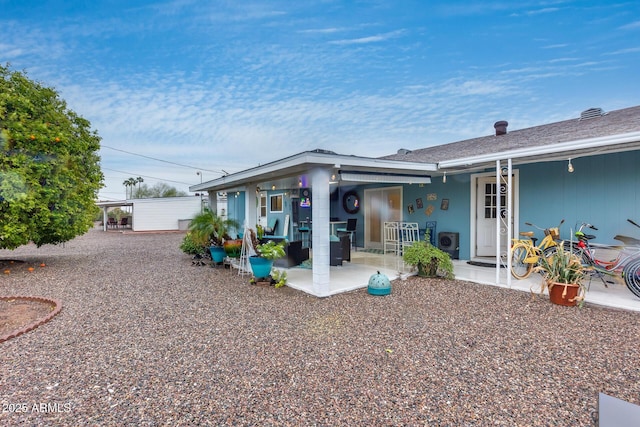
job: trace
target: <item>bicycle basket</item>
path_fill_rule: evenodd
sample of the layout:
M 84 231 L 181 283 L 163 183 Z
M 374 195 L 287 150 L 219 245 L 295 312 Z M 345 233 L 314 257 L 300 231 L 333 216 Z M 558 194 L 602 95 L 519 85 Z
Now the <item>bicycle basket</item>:
M 548 236 L 550 235 L 553 240 L 559 240 L 559 231 L 558 227 L 554 227 L 544 230 L 544 233 L 547 237 Z

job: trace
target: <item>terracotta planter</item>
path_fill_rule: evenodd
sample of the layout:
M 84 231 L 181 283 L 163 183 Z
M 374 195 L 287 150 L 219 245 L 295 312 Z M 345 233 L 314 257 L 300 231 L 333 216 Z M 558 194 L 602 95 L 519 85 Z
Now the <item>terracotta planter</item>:
M 571 284 L 557 283 L 553 282 L 548 284 L 549 293 L 550 301 L 556 304 L 566 306 L 576 306 L 579 299 L 580 286 L 576 284 Z

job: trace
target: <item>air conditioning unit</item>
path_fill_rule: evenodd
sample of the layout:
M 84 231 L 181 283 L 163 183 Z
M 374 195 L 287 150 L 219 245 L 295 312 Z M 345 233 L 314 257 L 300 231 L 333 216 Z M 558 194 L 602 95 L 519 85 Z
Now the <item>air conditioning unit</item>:
M 459 232 L 439 232 L 438 235 L 438 248 L 443 251 L 449 254 L 452 259 L 459 259 Z

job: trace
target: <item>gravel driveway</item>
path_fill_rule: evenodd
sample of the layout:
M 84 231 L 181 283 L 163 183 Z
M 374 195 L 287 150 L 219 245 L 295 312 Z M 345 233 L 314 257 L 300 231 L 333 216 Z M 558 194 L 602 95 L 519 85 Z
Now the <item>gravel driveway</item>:
M 466 282 L 411 278 L 394 284 L 392 295 L 381 297 L 368 296 L 366 289 L 321 299 L 288 288 L 256 287 L 229 270 L 191 266 L 191 259 L 177 249 L 183 234 L 125 234 L 95 230 L 61 247 L 24 247 L 12 252 L 0 250 L 0 258 L 12 257 L 48 266 L 35 271 L 4 275 L 0 282 L 0 295 L 37 295 L 61 300 L 65 308 L 49 323 L 0 345 L 0 403 L 0 425 L 129 425 L 170 426 L 182 425 L 463 426 L 594 426 L 599 391 L 640 405 L 640 314 L 588 306 L 581 309 L 555 306 L 543 298 L 532 299 L 527 293 Z

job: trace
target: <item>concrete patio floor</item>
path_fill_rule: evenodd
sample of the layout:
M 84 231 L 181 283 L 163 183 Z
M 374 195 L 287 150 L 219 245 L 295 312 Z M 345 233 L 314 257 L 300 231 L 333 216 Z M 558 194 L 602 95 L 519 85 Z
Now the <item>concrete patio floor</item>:
M 370 276 L 378 271 L 388 276 L 390 280 L 404 279 L 413 273 L 410 266 L 405 265 L 400 257 L 390 254 L 385 255 L 360 251 L 351 251 L 351 262 L 344 262 L 342 266 L 335 266 L 330 268 L 330 295 L 367 287 Z M 498 283 L 496 283 L 496 268 L 471 265 L 465 260 L 453 260 L 456 279 L 494 286 L 509 288 L 529 293 L 540 291 L 541 277 L 535 273 L 525 280 L 519 280 L 507 276 L 506 269 L 501 269 Z M 585 303 L 640 312 L 640 298 L 636 297 L 626 286 L 622 280 L 616 283 L 609 283 L 606 288 L 601 280 L 596 277 L 587 282 L 588 290 L 585 297 Z M 312 269 L 296 267 L 286 269 L 289 287 L 314 295 L 312 279 Z

